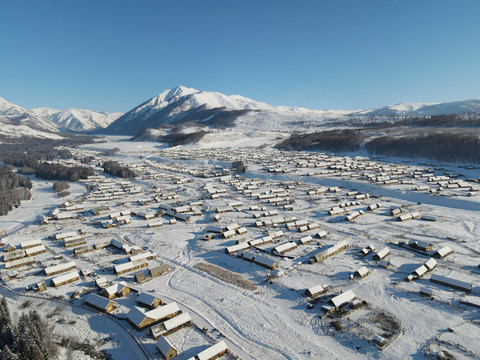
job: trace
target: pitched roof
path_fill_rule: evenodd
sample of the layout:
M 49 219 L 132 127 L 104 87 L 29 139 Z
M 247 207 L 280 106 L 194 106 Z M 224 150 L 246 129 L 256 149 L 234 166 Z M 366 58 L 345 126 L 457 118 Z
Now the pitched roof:
M 98 308 L 105 309 L 112 303 L 114 303 L 113 301 L 109 300 L 106 298 L 93 293 L 90 293 L 85 300 L 86 303 L 93 306 Z

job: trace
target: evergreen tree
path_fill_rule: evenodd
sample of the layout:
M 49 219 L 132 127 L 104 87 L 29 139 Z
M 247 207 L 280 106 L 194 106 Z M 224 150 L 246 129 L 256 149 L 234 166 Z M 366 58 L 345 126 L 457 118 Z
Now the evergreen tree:
M 9 346 L 6 345 L 0 352 L 0 360 L 19 360 L 19 356 L 11 351 L 9 347 Z

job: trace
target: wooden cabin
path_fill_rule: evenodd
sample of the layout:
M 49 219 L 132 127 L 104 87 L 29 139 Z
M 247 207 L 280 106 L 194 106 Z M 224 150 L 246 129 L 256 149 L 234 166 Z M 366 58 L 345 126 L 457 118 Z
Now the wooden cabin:
M 116 283 L 102 290 L 101 293 L 102 296 L 108 299 L 119 298 L 128 295 L 131 291 L 130 287 L 125 284 L 121 283 Z
M 79 275 L 77 271 L 73 271 L 64 275 L 59 276 L 55 278 L 51 279 L 51 282 L 52 286 L 57 287 L 61 286 L 66 284 L 77 280 L 80 278 Z
M 108 313 L 114 310 L 116 306 L 116 303 L 104 297 L 100 296 L 96 294 L 90 293 L 85 300 L 85 303 L 90 306 L 98 310 L 103 312 Z
M 127 320 L 134 326 L 139 330 L 145 328 L 146 326 L 154 324 L 163 320 L 171 318 L 177 315 L 180 311 L 178 305 L 174 302 L 166 305 L 160 306 L 152 310 L 145 311 L 141 308 L 135 307 L 128 312 L 127 316 Z
M 168 266 L 167 264 L 164 264 L 154 267 L 148 269 L 150 276 L 153 277 L 159 276 L 167 272 L 168 270 Z

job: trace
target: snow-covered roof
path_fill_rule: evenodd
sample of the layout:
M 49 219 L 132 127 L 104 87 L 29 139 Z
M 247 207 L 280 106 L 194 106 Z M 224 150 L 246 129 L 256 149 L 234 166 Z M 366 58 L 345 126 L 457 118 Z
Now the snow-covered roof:
M 192 319 L 188 313 L 182 313 L 168 320 L 167 320 L 163 323 L 165 330 L 169 331 L 167 330 L 173 329 L 186 323 L 192 321 Z
M 197 360 L 208 360 L 213 358 L 217 355 L 221 353 L 222 353 L 228 349 L 226 344 L 223 340 L 206 349 L 196 355 Z
M 366 266 L 364 266 L 360 268 L 355 272 L 359 274 L 358 275 L 362 277 L 368 274 L 369 270 Z
M 159 298 L 152 294 L 148 293 L 140 293 L 137 298 L 137 302 L 150 306 L 152 306 L 154 302 L 158 299 L 160 300 Z
M 415 270 L 414 271 L 415 274 L 419 277 L 423 276 L 424 274 L 428 272 L 429 269 L 424 265 L 422 265 Z
M 160 320 L 172 314 L 179 312 L 180 310 L 175 302 L 173 302 L 166 305 L 158 307 L 152 310 L 146 311 L 138 307 L 132 308 L 127 315 L 127 318 L 134 324 L 138 327 L 146 318 L 150 318 L 155 321 Z
M 451 253 L 452 253 L 452 249 L 448 246 L 444 246 L 446 247 L 442 247 L 441 249 L 437 250 L 437 254 L 441 257 L 443 257 Z
M 128 320 L 138 327 L 147 317 L 146 312 L 144 309 L 138 307 L 134 307 L 128 312 L 127 316 Z
M 145 252 L 143 253 L 131 256 L 129 258 L 131 262 L 152 258 L 156 258 L 157 255 L 155 253 L 149 252 Z
M 32 247 L 30 247 L 26 249 L 25 250 L 26 255 L 29 256 L 38 253 L 45 252 L 46 250 L 46 249 L 43 244 L 40 244 L 40 245 Z
M 78 235 L 79 234 L 75 231 L 73 232 L 69 232 L 59 233 L 55 235 L 55 239 L 57 240 L 61 240 L 69 237 L 73 237 Z
M 65 271 L 76 268 L 76 263 L 73 261 L 70 262 L 61 264 L 48 267 L 47 267 L 44 269 L 46 276 L 60 272 Z
M 254 262 L 260 265 L 265 266 L 269 268 L 272 268 L 276 266 L 277 265 L 277 261 L 260 255 L 257 255 L 254 260 Z
M 387 247 L 384 248 L 375 254 L 375 256 L 379 258 L 379 259 L 383 259 L 385 257 L 390 253 L 390 249 Z
M 291 250 L 297 247 L 297 244 L 294 242 L 287 242 L 289 243 L 285 243 L 274 248 L 273 251 L 274 251 L 280 254 L 281 253 Z
M 106 298 L 93 293 L 90 293 L 85 300 L 86 303 L 93 306 L 98 308 L 105 309 L 112 303 L 112 301 Z
M 148 261 L 144 259 L 145 260 L 131 261 L 117 265 L 113 268 L 116 273 L 120 273 L 125 271 L 129 271 L 129 270 L 134 268 L 137 266 L 144 264 L 148 264 Z
M 77 271 L 73 271 L 68 273 L 67 274 L 56 277 L 51 280 L 54 285 L 56 285 L 64 283 L 64 282 L 79 278 L 79 275 Z
M 157 307 L 156 309 L 151 310 L 146 313 L 147 316 L 154 319 L 161 319 L 166 317 L 167 316 L 180 311 L 179 307 L 178 307 L 177 303 L 173 302 L 166 305 Z
M 472 286 L 470 283 L 456 279 L 436 274 L 432 274 L 430 280 L 434 282 L 440 283 L 457 288 L 464 290 L 471 290 Z
M 20 243 L 20 247 L 23 249 L 31 247 L 33 247 L 37 246 L 42 245 L 42 241 L 37 239 L 35 240 L 25 241 Z
M 256 254 L 255 253 L 251 251 L 248 251 L 243 254 L 243 259 L 251 261 L 255 258 Z
M 323 293 L 325 291 L 325 287 L 321 285 L 318 285 L 311 287 L 306 290 L 306 293 L 308 293 L 312 295 L 312 296 L 316 294 Z
M 424 264 L 428 269 L 429 270 L 433 270 L 437 265 L 437 261 L 435 259 L 431 258 L 424 263 Z
M 334 297 L 330 300 L 336 308 L 338 308 L 342 305 L 346 303 L 348 303 L 355 299 L 356 296 L 351 289 L 347 291 Z
M 102 290 L 108 294 L 109 295 L 114 295 L 122 291 L 124 287 L 128 286 L 127 285 L 122 283 L 116 283 Z

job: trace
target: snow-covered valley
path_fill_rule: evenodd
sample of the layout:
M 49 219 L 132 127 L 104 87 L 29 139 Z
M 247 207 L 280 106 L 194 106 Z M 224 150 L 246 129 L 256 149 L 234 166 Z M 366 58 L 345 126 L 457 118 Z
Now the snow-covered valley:
M 342 156 L 308 152 L 286 152 L 258 147 L 226 148 L 214 141 L 207 147 L 192 146 L 167 148 L 156 142 L 133 142 L 121 137 L 108 137 L 106 142 L 84 145 L 71 151 L 79 158 L 92 155 L 97 158 L 90 164 L 99 174 L 72 187 L 70 198 L 58 199 L 48 182 L 34 180 L 33 198 L 0 220 L 8 235 L 1 240 L 6 249 L 29 252 L 17 259 L 5 257 L 1 267 L 2 293 L 19 306 L 29 297 L 43 315 L 52 314 L 58 337 L 67 335 L 74 319 L 77 337 L 96 341 L 95 346 L 111 354 L 114 359 L 163 358 L 152 336 L 152 328 L 169 341 L 180 359 L 189 359 L 223 340 L 228 350 L 220 359 L 311 359 L 326 358 L 417 359 L 450 354 L 467 358 L 478 351 L 472 338 L 480 336 L 478 321 L 479 292 L 480 234 L 480 167 L 473 166 L 399 161 L 395 159 L 374 159 L 364 156 Z M 149 309 L 137 301 L 144 293 L 163 302 L 157 309 L 179 306 L 172 320 L 188 314 L 191 320 L 186 325 L 167 331 L 170 316 L 147 321 Z M 114 178 L 104 174 L 97 165 L 112 159 L 136 172 L 134 179 Z M 129 287 L 108 300 L 112 303 L 105 315 L 87 303 L 93 293 L 106 299 L 112 285 Z M 239 175 L 230 165 L 241 160 L 247 172 Z M 73 269 L 54 275 L 51 270 L 74 262 Z M 44 249 L 30 250 L 28 244 L 40 241 Z M 159 276 L 154 270 L 165 264 L 169 270 Z M 105 150 L 119 148 L 119 152 L 106 157 Z M 87 354 L 76 351 L 75 357 L 89 359 Z M 309 292 L 321 285 L 319 294 Z M 457 331 L 468 336 L 453 336 Z

